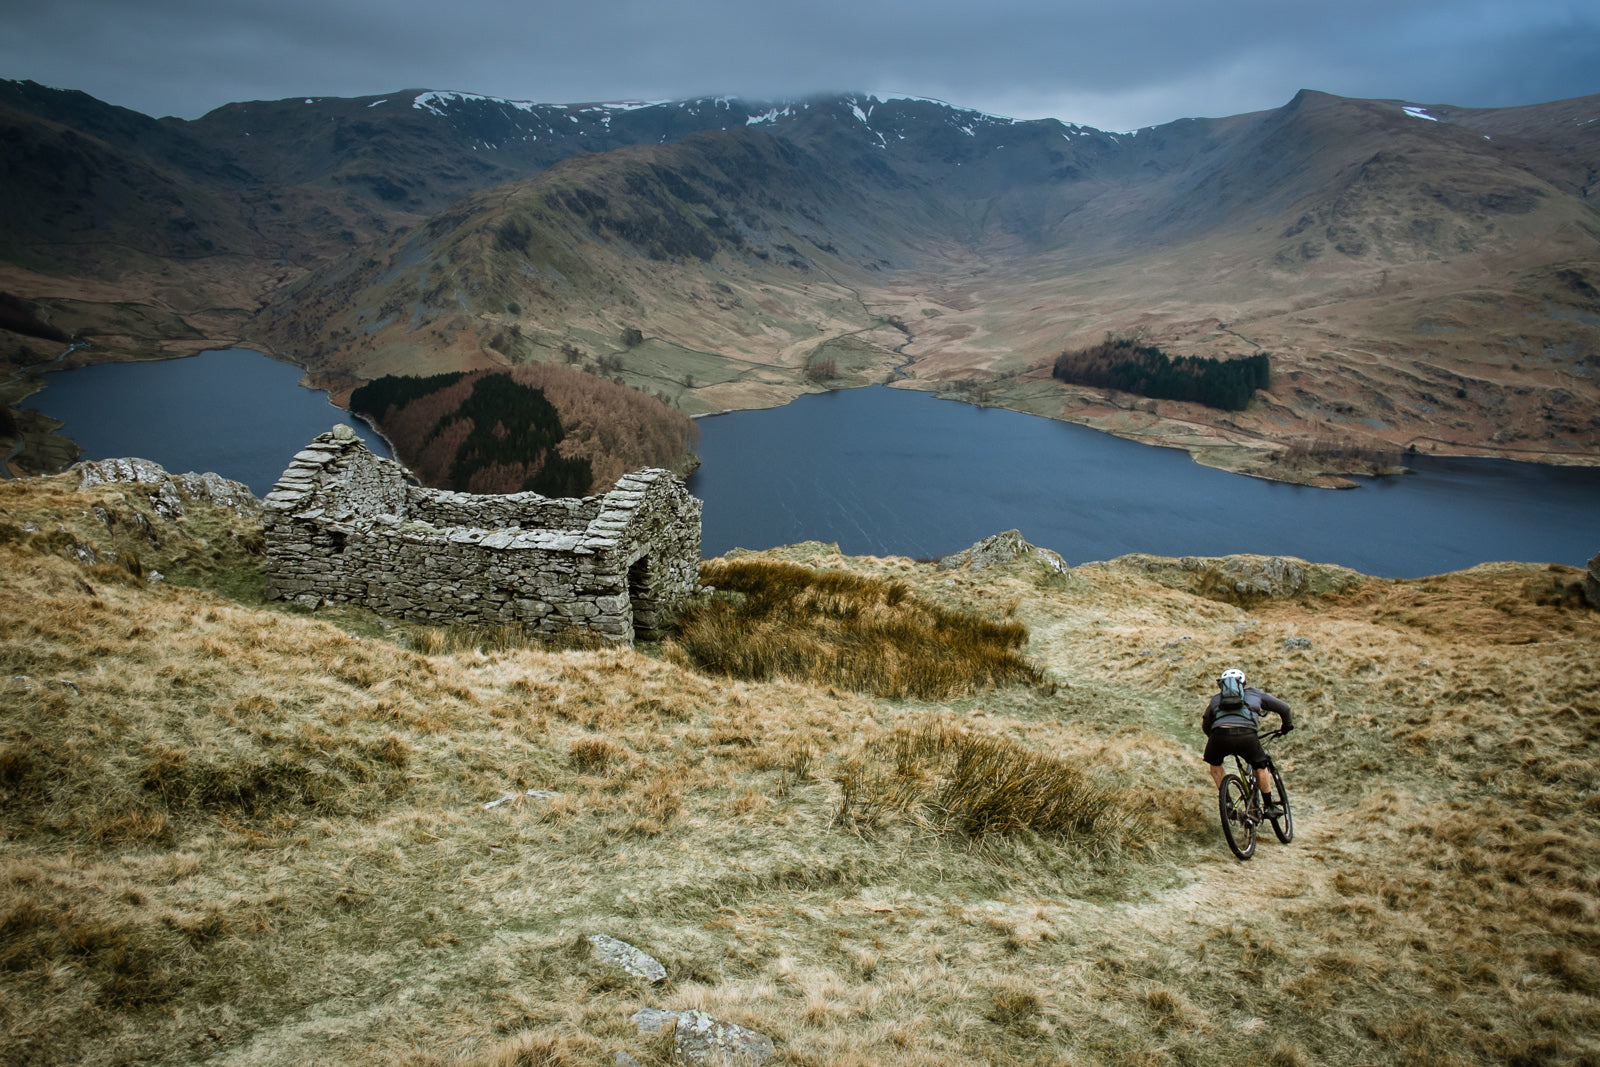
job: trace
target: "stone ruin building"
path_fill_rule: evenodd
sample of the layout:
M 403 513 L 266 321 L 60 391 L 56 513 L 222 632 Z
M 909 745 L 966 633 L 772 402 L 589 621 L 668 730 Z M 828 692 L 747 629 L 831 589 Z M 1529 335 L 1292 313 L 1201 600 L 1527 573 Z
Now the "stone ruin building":
M 619 643 L 656 637 L 672 612 L 698 589 L 702 505 L 670 471 L 646 468 L 623 477 L 608 494 L 578 499 L 548 498 L 529 492 L 500 496 L 482 496 L 418 487 L 400 464 L 374 455 L 348 426 L 338 425 L 299 452 L 263 502 L 270 597 L 309 603 L 353 603 L 389 616 L 436 624 L 519 625 L 536 636 L 552 637 L 578 631 Z

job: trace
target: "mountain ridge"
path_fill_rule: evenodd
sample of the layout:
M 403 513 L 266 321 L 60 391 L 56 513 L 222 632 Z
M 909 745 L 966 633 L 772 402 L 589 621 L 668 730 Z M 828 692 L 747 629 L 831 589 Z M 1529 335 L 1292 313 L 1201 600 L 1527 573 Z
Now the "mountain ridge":
M 195 120 L 150 120 L 76 94 L 0 82 L 0 114 L 17 152 L 4 176 L 24 194 L 0 225 L 0 287 L 67 332 L 97 331 L 96 346 L 62 363 L 166 354 L 235 340 L 295 362 L 338 395 L 371 377 L 579 357 L 692 412 L 780 403 L 804 391 L 885 379 L 1187 447 L 1204 462 L 1297 480 L 1329 482 L 1348 446 L 1592 462 L 1600 404 L 1586 399 L 1599 356 L 1591 327 L 1600 317 L 1600 216 L 1590 198 L 1600 160 L 1599 96 L 1505 110 L 1354 100 L 1305 89 L 1282 108 L 1219 119 L 1187 119 L 1117 135 L 1050 119 L 1015 121 L 928 100 L 847 94 L 776 103 L 716 97 L 654 103 L 545 105 L 433 90 L 229 104 Z M 1044 387 L 1055 355 L 1108 334 L 1139 336 L 1179 355 L 1273 354 L 1276 382 L 1241 419 L 1112 393 Z M 16 395 L 25 367 L 53 357 L 36 342 L 0 335 Z M 45 180 L 65 141 L 83 179 L 69 186 Z

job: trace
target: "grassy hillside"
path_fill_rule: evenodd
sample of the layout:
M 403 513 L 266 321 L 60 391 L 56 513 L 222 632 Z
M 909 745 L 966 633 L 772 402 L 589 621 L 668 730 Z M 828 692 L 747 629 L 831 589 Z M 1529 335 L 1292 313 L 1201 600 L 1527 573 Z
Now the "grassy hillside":
M 1018 650 L 1043 679 L 933 699 L 879 698 L 833 683 L 701 675 L 680 649 L 546 651 L 417 630 L 358 614 L 308 614 L 262 606 L 250 517 L 189 500 L 182 520 L 164 519 L 136 486 L 77 487 L 70 475 L 0 485 L 0 1059 L 8 1063 L 610 1064 L 616 1048 L 659 1065 L 670 1051 L 627 1021 L 639 1007 L 698 1008 L 773 1036 L 779 1064 L 1591 1063 L 1600 1057 L 1600 766 L 1595 760 L 1600 622 L 1574 595 L 1576 571 L 1506 564 L 1417 581 L 1383 582 L 1312 566 L 1303 596 L 1238 605 L 1203 596 L 1208 569 L 1142 557 L 1060 571 L 1031 556 L 980 572 L 796 546 L 726 562 L 797 564 L 828 577 L 818 588 L 898 586 L 907 600 L 1025 630 Z M 1224 849 L 1199 751 L 1198 712 L 1220 667 L 1235 664 L 1295 706 L 1301 729 L 1275 747 L 1296 807 L 1297 839 L 1240 865 Z M 1008 824 L 962 816 L 961 756 L 1097 799 L 1097 817 Z M 604 932 L 659 957 L 669 976 L 653 986 L 592 959 L 585 937 Z
M 862 303 L 863 277 L 911 261 L 926 214 L 910 206 L 891 212 L 882 205 L 884 194 L 845 182 L 820 158 L 759 130 L 572 158 L 531 179 L 475 193 L 428 220 L 336 261 L 277 293 L 250 329 L 338 388 L 391 373 L 420 375 L 539 362 L 575 362 L 692 413 L 775 405 L 819 386 L 804 375 L 810 356 L 844 339 L 870 343 L 866 356 L 836 361 L 841 385 L 878 381 L 899 361 L 890 350 L 905 337 Z

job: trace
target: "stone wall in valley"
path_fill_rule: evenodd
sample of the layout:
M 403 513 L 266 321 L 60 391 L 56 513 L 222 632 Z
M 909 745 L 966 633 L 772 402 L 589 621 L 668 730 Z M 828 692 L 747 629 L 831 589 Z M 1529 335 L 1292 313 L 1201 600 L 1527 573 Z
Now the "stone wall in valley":
M 551 638 L 577 630 L 620 643 L 657 636 L 671 614 L 698 589 L 701 542 L 701 504 L 670 471 L 649 468 L 624 476 L 606 495 L 579 499 L 548 498 L 532 493 L 484 497 L 417 487 L 402 466 L 373 454 L 348 426 L 337 426 L 298 453 L 264 502 L 269 596 L 307 603 L 357 603 L 382 614 L 434 624 L 512 624 Z

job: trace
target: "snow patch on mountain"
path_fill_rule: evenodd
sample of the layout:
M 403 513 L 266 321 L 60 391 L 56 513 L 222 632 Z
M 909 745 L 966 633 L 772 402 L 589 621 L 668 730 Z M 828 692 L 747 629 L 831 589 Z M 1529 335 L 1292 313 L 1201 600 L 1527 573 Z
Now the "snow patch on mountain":
M 525 101 L 514 101 L 454 91 L 428 91 L 420 94 L 413 100 L 413 108 L 428 111 L 441 117 L 447 117 L 446 109 L 449 105 L 472 102 L 496 104 L 531 113 L 541 105 Z

